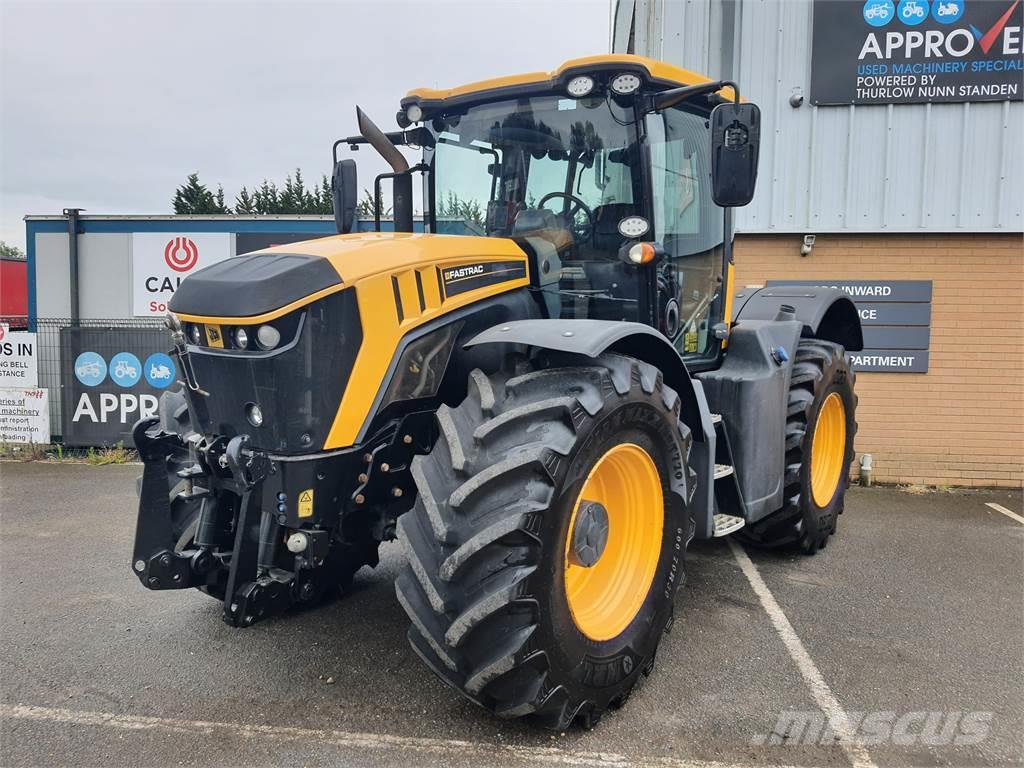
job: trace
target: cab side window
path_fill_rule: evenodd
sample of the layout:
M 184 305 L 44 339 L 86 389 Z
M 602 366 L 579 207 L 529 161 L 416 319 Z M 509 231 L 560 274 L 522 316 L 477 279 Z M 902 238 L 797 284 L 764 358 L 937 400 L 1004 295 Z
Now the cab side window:
M 656 240 L 662 244 L 668 257 L 662 266 L 659 281 L 662 293 L 662 329 L 682 354 L 703 356 L 711 353 L 714 341 L 710 326 L 716 308 L 722 304 L 723 244 L 723 212 L 711 199 L 710 172 L 710 148 L 707 136 L 707 115 L 679 107 L 649 116 L 647 123 L 652 175 L 652 199 Z

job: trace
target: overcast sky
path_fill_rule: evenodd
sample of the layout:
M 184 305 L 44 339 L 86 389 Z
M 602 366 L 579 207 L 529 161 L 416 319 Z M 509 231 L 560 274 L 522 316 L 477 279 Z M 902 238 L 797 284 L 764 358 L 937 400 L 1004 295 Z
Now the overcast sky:
M 24 247 L 24 214 L 60 214 L 64 207 L 85 207 L 90 214 L 170 214 L 174 189 L 193 170 L 213 189 L 221 182 L 230 202 L 243 184 L 251 187 L 266 177 L 280 182 L 297 166 L 310 181 L 330 172 L 330 149 L 334 138 L 355 133 L 354 105 L 359 104 L 386 130 L 392 130 L 399 99 L 414 86 L 448 87 L 492 76 L 553 68 L 567 58 L 609 51 L 609 0 L 568 0 L 444 2 L 177 2 L 15 2 L 0 0 L 0 239 Z M 359 152 L 360 186 L 372 186 L 372 176 L 384 168 L 370 151 Z

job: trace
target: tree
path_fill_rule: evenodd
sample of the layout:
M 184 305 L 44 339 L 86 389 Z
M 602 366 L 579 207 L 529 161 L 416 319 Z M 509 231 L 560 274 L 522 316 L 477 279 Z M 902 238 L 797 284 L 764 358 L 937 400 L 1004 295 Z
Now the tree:
M 467 224 L 472 223 L 482 227 L 484 219 L 483 211 L 478 201 L 461 199 L 455 192 L 449 190 L 445 199 L 441 202 L 437 215 L 442 218 L 463 219 Z
M 358 201 L 356 211 L 358 216 L 364 218 L 374 218 L 378 205 L 372 193 L 368 189 L 364 188 L 363 198 Z M 380 216 L 389 216 L 391 213 L 391 208 L 384 209 L 381 205 L 380 210 Z
M 205 185 L 200 182 L 198 173 L 192 173 L 188 175 L 186 183 L 176 189 L 173 201 L 173 206 L 175 214 L 187 214 L 198 215 L 218 213 L 216 198 Z
M 0 240 L 0 257 L 10 259 L 25 259 L 26 257 L 24 252 L 17 246 L 7 244 L 5 241 Z
M 255 203 L 253 198 L 244 185 L 240 191 L 238 196 L 236 197 L 234 211 L 237 214 L 253 214 L 257 212 L 255 208 Z
M 225 204 L 225 194 L 222 186 L 218 183 L 218 190 L 215 196 L 215 208 L 214 213 L 221 214 L 229 214 L 233 212 Z
M 259 188 L 254 191 L 254 207 L 257 214 L 279 213 L 279 193 L 276 184 L 264 179 Z
M 330 182 L 326 174 L 323 174 L 319 188 L 317 192 L 317 201 L 316 212 L 322 215 L 329 215 L 333 214 L 333 196 Z
M 265 215 L 270 214 L 299 215 L 306 214 L 329 215 L 333 214 L 333 200 L 330 181 L 325 173 L 318 184 L 307 187 L 300 168 L 296 168 L 293 174 L 289 174 L 280 188 L 274 181 L 265 179 L 251 191 L 244 185 L 235 198 L 234 209 L 226 204 L 223 187 L 218 184 L 216 193 L 211 193 L 195 173 L 189 175 L 186 183 L 177 189 L 174 198 L 174 212 L 180 214 L 226 214 Z

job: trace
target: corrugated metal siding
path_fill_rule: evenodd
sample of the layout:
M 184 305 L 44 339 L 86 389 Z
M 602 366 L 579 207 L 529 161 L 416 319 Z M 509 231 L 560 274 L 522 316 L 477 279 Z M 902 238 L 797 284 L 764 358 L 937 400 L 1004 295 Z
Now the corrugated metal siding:
M 635 0 L 635 51 L 717 77 L 735 75 L 744 96 L 762 106 L 762 132 L 759 191 L 752 204 L 738 212 L 737 229 L 747 232 L 938 231 L 1024 231 L 1024 104 L 1017 102 L 959 104 L 815 107 L 809 104 L 812 4 L 809 0 L 735 0 L 735 29 L 727 22 L 731 3 L 711 0 Z M 805 95 L 803 107 L 792 108 L 788 100 L 795 91 Z

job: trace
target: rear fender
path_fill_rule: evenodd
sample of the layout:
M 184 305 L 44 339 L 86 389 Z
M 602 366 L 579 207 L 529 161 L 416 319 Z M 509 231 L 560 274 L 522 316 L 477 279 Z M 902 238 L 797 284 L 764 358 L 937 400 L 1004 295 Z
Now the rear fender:
M 863 349 L 863 339 L 860 318 L 853 302 L 845 292 L 835 288 L 812 286 L 773 286 L 760 289 L 746 290 L 737 293 L 734 303 L 732 322 L 737 324 L 746 321 L 769 321 L 779 319 L 779 309 L 784 305 L 790 305 L 795 311 L 795 319 L 803 324 L 801 336 L 821 339 L 841 344 L 847 351 L 858 351 Z
M 681 399 L 681 420 L 691 429 L 693 440 L 703 442 L 705 433 L 702 424 L 702 413 L 706 413 L 707 408 L 695 393 L 694 384 L 682 359 L 667 338 L 649 326 L 632 322 L 579 319 L 534 319 L 514 321 L 494 326 L 473 337 L 464 346 L 468 348 L 488 344 L 509 344 L 577 354 L 594 358 L 605 352 L 614 352 L 634 357 L 657 367 L 662 373 L 665 383 L 677 392 Z

